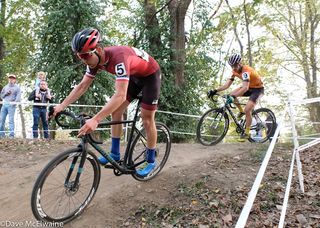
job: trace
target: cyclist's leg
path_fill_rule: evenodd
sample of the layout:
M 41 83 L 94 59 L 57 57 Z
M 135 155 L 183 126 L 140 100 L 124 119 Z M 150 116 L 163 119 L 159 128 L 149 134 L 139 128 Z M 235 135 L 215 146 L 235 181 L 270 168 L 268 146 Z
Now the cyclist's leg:
M 244 113 L 243 107 L 241 105 L 238 99 L 236 97 L 234 100 L 234 103 L 238 109 L 240 113 Z M 230 95 L 233 95 L 237 93 L 241 88 L 240 86 L 239 88 L 237 88 L 230 93 Z
M 155 148 L 156 146 L 157 137 L 157 133 L 155 121 L 155 114 L 156 110 L 149 110 L 142 108 L 141 113 L 141 115 L 143 122 L 144 127 L 146 131 L 147 143 L 147 147 L 151 149 Z
M 116 125 L 112 125 L 111 128 L 111 142 L 110 155 L 115 161 L 119 161 L 120 159 L 120 141 L 122 130 L 122 124 L 118 124 Z M 121 121 L 123 116 L 123 114 L 130 102 L 128 101 L 126 101 L 122 103 L 120 107 L 111 114 L 112 118 L 112 121 Z M 98 159 L 100 163 L 104 165 L 108 162 L 106 158 L 102 156 L 99 156 Z
M 256 89 L 250 89 L 251 94 L 250 95 L 249 100 L 246 105 L 244 110 L 246 117 L 246 125 L 244 135 L 243 133 L 240 137 L 240 141 L 242 141 L 248 139 L 250 135 L 250 129 L 252 121 L 252 112 L 257 103 L 258 99 L 263 95 L 263 88 L 258 88 Z
M 247 140 L 249 138 L 250 134 L 250 129 L 252 121 L 252 112 L 256 104 L 256 103 L 251 100 L 249 100 L 246 105 L 244 110 L 246 117 L 246 122 L 245 131 L 241 134 L 239 139 L 238 140 L 239 142 L 243 142 Z
M 245 108 L 246 121 L 246 126 L 245 133 L 248 134 L 249 134 L 250 128 L 252 121 L 252 112 L 256 104 L 254 101 L 250 100 L 249 100 L 246 105 Z
M 121 121 L 123 117 L 123 114 L 127 107 L 130 103 L 130 102 L 126 100 L 126 101 L 122 103 L 122 104 L 117 110 L 112 113 L 112 121 Z M 119 138 L 121 137 L 122 129 L 122 125 L 120 124 L 116 124 L 118 125 L 112 125 L 111 130 L 111 134 L 113 138 Z
M 131 77 L 129 81 L 129 83 L 127 91 L 127 97 L 126 101 L 122 103 L 120 107 L 111 114 L 112 116 L 112 120 L 115 121 L 121 121 L 123 116 L 123 114 L 127 107 L 133 99 L 135 99 L 137 95 L 141 92 L 142 87 L 139 87 L 138 82 L 139 82 L 137 78 L 133 77 Z M 120 141 L 122 130 L 122 124 L 117 124 L 119 125 L 112 125 L 111 128 L 111 134 L 112 138 L 111 147 L 111 151 L 110 155 L 113 159 L 117 161 L 120 160 Z M 98 159 L 101 164 L 106 164 L 107 162 L 106 158 L 102 156 L 98 157 Z
M 156 164 L 155 159 L 156 147 L 157 137 L 157 133 L 155 121 L 154 119 L 156 110 L 149 110 L 142 108 L 141 112 L 141 116 L 143 121 L 144 128 L 146 132 L 147 144 L 146 158 L 147 162 L 144 167 L 138 170 L 137 171 L 138 174 L 142 176 L 146 176 L 155 168 Z
M 111 155 L 115 155 L 112 157 L 116 160 L 119 160 L 120 158 L 120 140 L 122 132 L 122 124 L 118 124 L 116 125 L 112 125 L 111 128 L 112 143 L 111 146 Z M 121 121 L 123 118 L 123 114 L 126 109 L 130 103 L 130 102 L 126 100 L 126 101 L 122 103 L 122 104 L 116 111 L 112 113 L 112 121 Z
M 155 161 L 155 154 L 157 138 L 157 133 L 155 121 L 155 115 L 157 107 L 160 94 L 160 89 L 161 81 L 160 70 L 153 74 L 140 80 L 143 84 L 142 95 L 142 106 L 141 115 L 144 127 L 146 132 L 147 142 L 147 164 L 144 168 L 137 171 L 138 175 L 144 176 L 148 175 L 156 166 Z

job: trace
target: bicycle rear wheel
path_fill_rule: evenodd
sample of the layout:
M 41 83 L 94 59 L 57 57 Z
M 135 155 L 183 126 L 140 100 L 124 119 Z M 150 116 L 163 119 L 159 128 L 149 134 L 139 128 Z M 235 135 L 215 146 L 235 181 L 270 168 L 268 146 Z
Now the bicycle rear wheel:
M 169 129 L 162 123 L 156 122 L 157 134 L 157 139 L 156 156 L 155 160 L 156 166 L 147 176 L 143 177 L 136 173 L 132 174 L 135 179 L 141 181 L 146 181 L 151 179 L 155 177 L 162 169 L 166 163 L 170 153 L 171 147 L 171 135 Z M 131 160 L 134 167 L 138 168 L 146 162 L 146 158 L 147 142 L 146 138 L 145 129 L 143 128 L 135 137 L 131 146 L 129 154 L 129 159 Z
M 227 133 L 229 126 L 229 118 L 226 112 L 221 109 L 211 109 L 204 113 L 202 117 L 200 119 L 197 126 L 197 132 L 196 130 L 197 139 L 200 143 L 206 146 L 210 146 L 214 145 L 218 143 L 224 138 Z
M 252 121 L 249 140 L 250 142 L 263 143 L 267 141 L 270 137 L 272 137 L 276 129 L 277 124 L 276 122 L 276 118 L 274 114 L 270 109 L 264 108 L 260 108 L 258 109 L 253 111 L 252 116 Z
M 84 165 L 82 170 L 77 170 L 82 156 L 81 148 L 74 148 L 61 153 L 51 160 L 40 173 L 34 185 L 31 198 L 31 205 L 33 214 L 37 220 L 45 222 L 59 222 L 66 223 L 72 220 L 82 213 L 84 208 L 91 202 L 98 188 L 100 180 L 100 167 L 96 157 L 93 153 L 88 151 Z M 79 183 L 75 186 L 75 178 L 78 172 L 81 172 Z M 66 177 L 70 174 L 70 178 Z

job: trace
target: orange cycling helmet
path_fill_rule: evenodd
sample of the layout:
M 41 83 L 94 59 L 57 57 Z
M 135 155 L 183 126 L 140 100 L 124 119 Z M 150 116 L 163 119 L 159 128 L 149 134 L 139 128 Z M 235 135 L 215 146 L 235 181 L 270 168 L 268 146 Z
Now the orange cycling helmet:
M 228 60 L 229 65 L 231 65 L 231 66 L 240 62 L 241 60 L 242 59 L 240 54 L 234 54 L 230 56 Z
M 75 34 L 72 40 L 71 45 L 73 52 L 78 52 L 76 53 L 83 52 L 87 52 L 91 50 L 96 48 L 97 44 L 100 40 L 100 33 L 97 29 L 91 28 L 87 28 Z

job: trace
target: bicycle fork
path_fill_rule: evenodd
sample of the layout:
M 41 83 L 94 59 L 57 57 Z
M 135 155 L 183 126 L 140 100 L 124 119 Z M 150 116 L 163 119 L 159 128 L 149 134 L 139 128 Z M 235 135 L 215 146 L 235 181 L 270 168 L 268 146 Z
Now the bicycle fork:
M 221 109 L 222 113 L 221 111 L 221 116 L 219 117 L 219 112 L 217 112 L 213 119 L 213 121 L 211 123 L 210 128 L 215 129 L 217 129 L 218 126 L 226 111 L 224 110 L 226 109 Z M 218 121 L 216 121 L 218 116 L 219 120 L 218 118 Z
M 83 171 L 83 167 L 87 156 L 87 144 L 86 142 L 82 142 L 79 146 L 81 149 L 81 158 L 80 162 L 78 166 L 77 173 L 74 181 L 70 181 L 71 176 L 74 171 L 75 167 L 76 169 L 76 164 L 80 156 L 75 156 L 73 159 L 68 172 L 67 176 L 65 180 L 64 186 L 72 192 L 74 192 L 78 190 L 80 177 Z

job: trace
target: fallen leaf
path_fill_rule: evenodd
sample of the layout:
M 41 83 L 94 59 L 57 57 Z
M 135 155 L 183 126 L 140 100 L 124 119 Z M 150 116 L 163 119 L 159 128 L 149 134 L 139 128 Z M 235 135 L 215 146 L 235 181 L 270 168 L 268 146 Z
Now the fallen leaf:
M 310 214 L 309 217 L 312 218 L 320 219 L 320 214 Z
M 212 207 L 218 208 L 219 204 L 219 202 L 215 200 L 210 202 L 209 201 L 209 206 Z
M 308 192 L 306 192 L 305 195 L 312 197 L 318 196 L 317 195 L 317 193 L 312 191 Z

